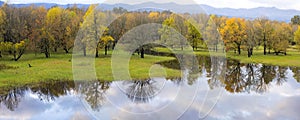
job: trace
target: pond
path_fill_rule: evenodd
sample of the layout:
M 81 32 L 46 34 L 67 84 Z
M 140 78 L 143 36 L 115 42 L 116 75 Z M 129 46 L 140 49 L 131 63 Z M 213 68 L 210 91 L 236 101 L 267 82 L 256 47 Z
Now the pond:
M 295 120 L 300 118 L 298 111 L 300 108 L 300 69 L 296 67 L 285 67 L 257 64 L 243 64 L 233 60 L 227 60 L 227 64 L 222 65 L 218 64 L 212 64 L 211 59 L 207 57 L 199 57 L 201 74 L 193 76 L 188 71 L 180 78 L 167 79 L 163 78 L 152 78 L 147 80 L 133 81 L 121 81 L 109 82 L 91 81 L 85 82 L 81 81 L 75 82 L 62 82 L 62 81 L 42 83 L 38 85 L 14 88 L 6 92 L 0 92 L 5 94 L 0 95 L 0 119 L 31 119 L 35 120 L 46 119 L 125 119 L 131 120 L 134 119 L 138 120 L 143 119 L 170 119 L 193 120 L 204 118 L 211 120 L 246 119 L 244 120 L 261 119 L 272 119 L 279 120 L 286 119 Z M 160 63 L 162 66 L 180 69 L 178 62 L 176 60 Z M 222 68 L 226 68 L 225 77 L 219 77 L 215 75 L 220 73 L 216 70 Z

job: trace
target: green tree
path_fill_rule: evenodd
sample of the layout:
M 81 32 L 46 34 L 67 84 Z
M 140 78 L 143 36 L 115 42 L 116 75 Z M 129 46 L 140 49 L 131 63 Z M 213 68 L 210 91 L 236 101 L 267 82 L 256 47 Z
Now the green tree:
M 189 40 L 190 45 L 192 45 L 193 49 L 194 50 L 198 48 L 198 46 L 202 44 L 203 40 L 202 36 L 199 30 L 200 29 L 195 28 L 197 27 L 193 25 L 196 25 L 196 22 L 191 19 L 189 20 L 187 20 L 185 24 L 187 25 L 188 29 L 187 35 L 186 35 L 188 42 Z
M 292 18 L 291 19 L 292 24 L 299 25 L 300 25 L 300 15 L 296 15 Z
M 275 23 L 274 28 L 275 26 L 275 32 L 273 32 L 272 37 L 272 46 L 275 53 L 277 56 L 279 53 L 283 53 L 286 54 L 287 49 L 289 46 L 289 40 L 290 36 L 291 36 L 293 35 L 289 33 L 291 33 L 292 29 L 290 25 L 285 23 Z
M 0 42 L 4 42 L 4 38 L 3 40 L 4 36 L 4 35 L 6 31 L 5 30 L 6 16 L 6 15 L 2 8 L 0 10 Z M 0 48 L 0 58 L 2 57 L 2 51 L 5 50 Z M 3 45 L 1 43 L 0 47 Z
M 296 32 L 294 32 L 294 40 L 296 43 L 298 49 L 300 50 L 300 26 L 298 26 L 298 28 Z
M 218 17 L 215 15 L 211 15 L 209 20 L 208 21 L 204 31 L 204 39 L 208 42 L 206 43 L 210 45 L 209 46 L 215 47 L 212 49 L 217 52 L 218 51 L 218 47 L 220 40 L 221 42 L 221 37 L 219 32 L 218 29 L 219 28 L 221 28 L 221 25 L 224 24 L 223 21 L 224 18 L 220 17 Z
M 245 42 L 246 50 L 247 48 L 248 57 L 251 57 L 253 54 L 253 50 L 256 45 L 257 47 L 257 35 L 256 37 L 257 32 L 253 21 L 248 20 L 246 23 L 246 26 L 247 38 Z
M 272 44 L 268 44 L 271 43 L 271 39 L 270 38 L 273 31 L 273 29 L 270 21 L 265 17 L 261 17 L 261 18 L 256 19 L 256 29 L 258 30 L 257 34 L 258 38 L 263 45 L 264 49 L 264 55 L 268 54 L 267 53 L 267 48 L 269 45 L 269 50 L 271 49 L 270 46 Z

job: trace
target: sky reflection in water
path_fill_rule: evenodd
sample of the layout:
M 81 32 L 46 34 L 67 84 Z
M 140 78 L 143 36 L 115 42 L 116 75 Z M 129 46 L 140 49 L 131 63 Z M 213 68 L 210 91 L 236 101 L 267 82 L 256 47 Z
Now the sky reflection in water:
M 209 63 L 202 67 L 202 76 L 195 79 L 184 79 L 166 80 L 159 78 L 145 82 L 129 81 L 107 82 L 83 83 L 77 84 L 82 87 L 75 87 L 74 83 L 70 82 L 50 83 L 36 87 L 26 87 L 13 89 L 6 94 L 0 96 L 0 119 L 73 119 L 93 119 L 97 118 L 104 119 L 140 119 L 141 115 L 132 113 L 149 113 L 149 117 L 143 117 L 143 119 L 156 119 L 175 118 L 169 115 L 181 113 L 189 101 L 185 101 L 180 94 L 177 96 L 178 91 L 192 87 L 198 84 L 199 87 L 195 101 L 190 107 L 179 119 L 183 120 L 188 119 L 195 120 L 199 118 L 199 111 L 202 118 L 209 112 L 205 118 L 210 120 L 219 119 L 217 120 L 240 119 L 250 120 L 255 119 L 272 119 L 276 120 L 289 119 L 294 120 L 300 118 L 298 111 L 300 107 L 300 91 L 299 76 L 299 68 L 287 67 L 268 66 L 253 64 L 243 64 L 232 62 L 227 67 L 227 73 L 231 70 L 231 74 L 226 74 L 226 80 L 214 79 L 211 65 Z M 210 111 L 221 91 L 222 95 L 212 111 Z M 180 102 L 176 102 L 176 105 L 172 104 L 175 99 L 182 99 Z M 78 93 L 82 94 L 83 103 L 78 97 Z M 169 112 L 163 111 L 163 109 L 172 109 Z M 209 96 L 205 97 L 207 90 Z M 161 92 L 155 92 L 161 88 Z M 203 100 L 207 101 L 202 105 Z M 189 94 L 187 96 L 191 96 L 194 94 Z M 163 88 L 160 84 L 164 84 Z

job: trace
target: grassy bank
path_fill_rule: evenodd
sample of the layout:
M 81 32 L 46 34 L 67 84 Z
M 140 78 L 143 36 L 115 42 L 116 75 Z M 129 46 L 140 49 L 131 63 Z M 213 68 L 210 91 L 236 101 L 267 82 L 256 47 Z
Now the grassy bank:
M 259 63 L 272 65 L 285 66 L 295 66 L 300 67 L 300 52 L 296 50 L 292 49 L 289 49 L 287 53 L 287 55 L 279 54 L 281 55 L 270 54 L 264 55 L 263 52 L 262 48 L 258 48 L 260 49 L 255 49 L 254 52 L 253 56 L 249 58 L 247 56 L 247 52 L 245 51 L 244 50 L 240 56 L 232 51 L 225 53 L 217 53 L 211 52 L 211 53 L 206 50 L 198 50 L 193 53 L 200 56 L 221 55 L 225 55 L 227 58 L 239 60 L 242 63 Z M 155 48 L 152 50 L 160 52 L 168 52 L 166 53 L 172 52 L 166 48 Z M 179 50 L 174 51 L 180 53 Z
M 42 54 L 37 55 L 31 54 L 26 54 L 17 62 L 9 60 L 11 58 L 1 58 L 0 63 L 4 69 L 0 69 L 0 88 L 10 87 L 21 86 L 28 84 L 32 84 L 52 80 L 73 80 L 72 65 L 72 54 L 52 54 L 51 58 L 46 59 Z M 140 59 L 138 55 L 132 55 L 129 66 L 130 70 L 130 74 L 133 79 L 145 79 L 149 78 L 149 70 L 151 66 L 158 62 L 171 60 L 175 58 L 170 57 L 154 56 L 146 55 L 144 59 Z M 108 56 L 95 59 L 96 73 L 99 80 L 111 81 L 114 80 L 113 77 L 111 67 L 111 59 L 108 54 Z M 175 77 L 180 76 L 180 71 L 166 68 L 167 77 Z M 29 67 L 28 63 L 29 64 L 33 67 Z

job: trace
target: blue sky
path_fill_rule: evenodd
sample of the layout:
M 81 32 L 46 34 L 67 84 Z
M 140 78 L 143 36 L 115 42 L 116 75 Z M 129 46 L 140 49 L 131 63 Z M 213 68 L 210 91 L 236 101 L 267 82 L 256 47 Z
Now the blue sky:
M 196 1 L 190 0 L 161 0 L 157 1 L 153 0 L 106 0 L 108 1 L 102 0 L 8 0 L 10 4 L 11 3 L 35 3 L 39 2 L 56 3 L 62 4 L 75 3 L 83 3 L 87 4 L 94 3 L 104 3 L 102 2 L 109 3 L 121 3 L 134 4 L 144 2 L 149 2 L 149 1 L 161 3 L 173 2 L 181 4 L 196 4 L 194 3 L 210 5 L 211 6 L 221 8 L 227 7 L 228 8 L 246 8 L 265 7 L 275 7 L 283 9 L 295 9 L 300 10 L 300 1 L 298 0 L 194 0 Z M 7 1 L 5 0 L 0 0 L 3 1 Z

